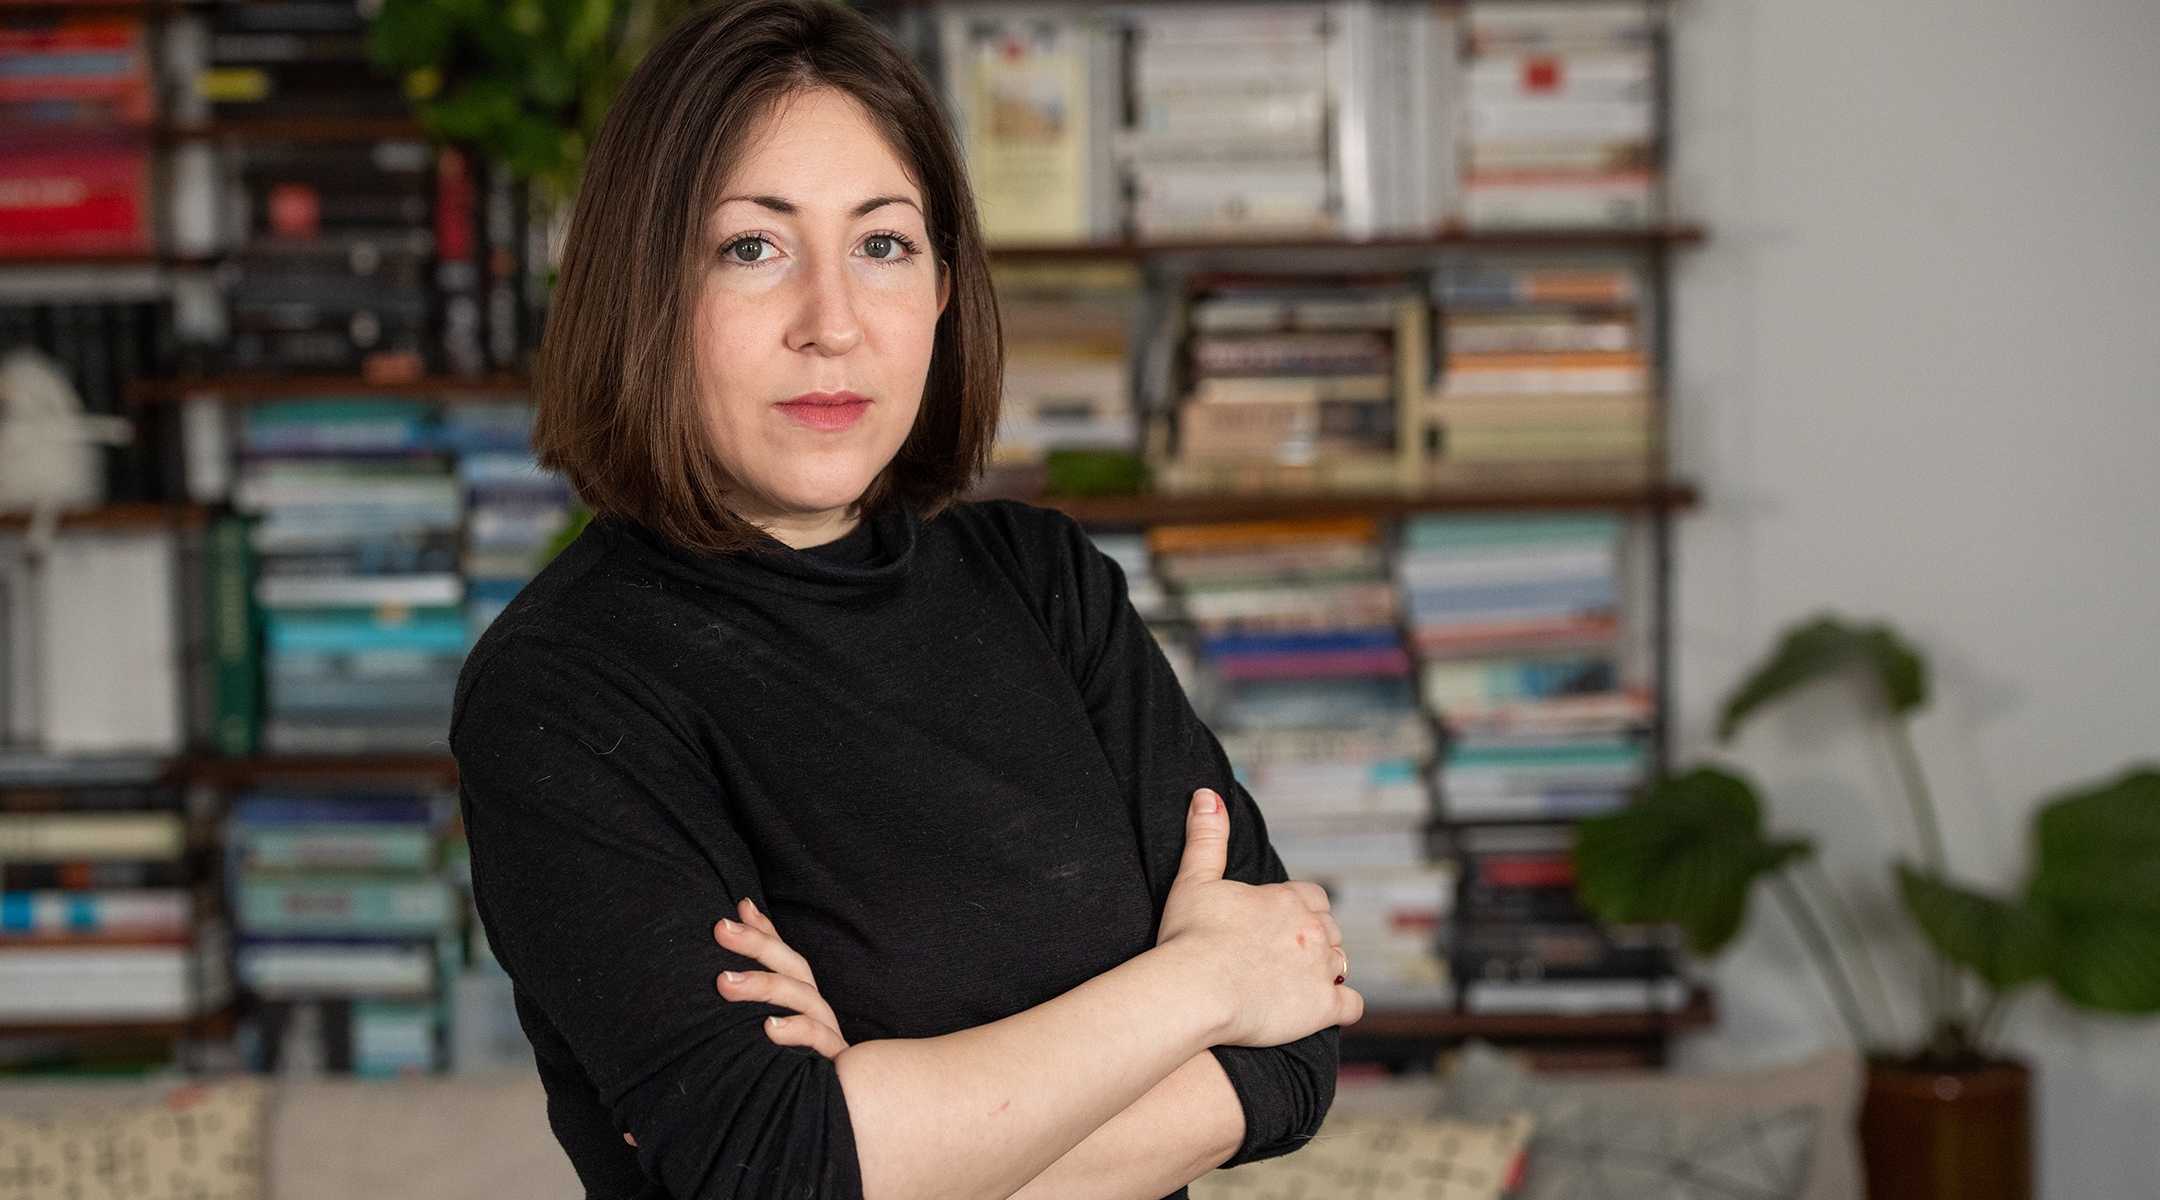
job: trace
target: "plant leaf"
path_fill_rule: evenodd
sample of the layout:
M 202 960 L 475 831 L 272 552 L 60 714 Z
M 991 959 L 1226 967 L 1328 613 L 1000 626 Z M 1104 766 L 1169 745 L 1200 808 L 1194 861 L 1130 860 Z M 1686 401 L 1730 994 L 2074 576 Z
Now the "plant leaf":
M 1900 863 L 1895 870 L 1904 906 L 1936 949 L 1948 960 L 1971 969 L 1996 991 L 2010 990 L 2047 975 L 2052 949 L 2052 932 L 2047 916 L 2015 901 L 2006 901 L 1961 887 Z
M 2027 904 L 2049 920 L 2055 945 L 2048 973 L 2059 990 L 2075 1003 L 2108 1011 L 2139 1013 L 2160 1012 L 2160 771 L 2140 767 L 2103 786 L 2065 796 L 2046 805 L 2034 820 L 2035 870 L 2027 891 Z
M 2065 997 L 2082 1006 L 2109 1012 L 2140 1014 L 2160 1013 L 2160 917 L 2151 914 L 2051 913 L 2051 937 L 2055 947 L 2050 973 L 2051 981 Z
M 2029 891 L 2035 901 L 2058 909 L 2143 911 L 2160 915 L 2160 772 L 2149 768 L 2130 770 L 2112 783 L 2059 798 L 2044 806 L 2034 821 L 2035 869 Z
M 1877 682 L 1892 713 L 1903 714 L 1925 703 L 1927 691 L 1926 666 L 1919 653 L 1887 624 L 1864 626 L 1850 624 L 1834 614 L 1827 614 L 1788 629 L 1770 658 L 1756 668 L 1727 699 L 1719 726 L 1720 740 L 1729 740 L 1748 718 L 1763 707 L 1811 683 L 1850 670 L 1861 669 Z
M 1814 851 L 1806 840 L 1771 841 L 1764 835 L 1761 807 L 1751 786 L 1738 776 L 1712 768 L 1700 768 L 1686 775 L 1661 779 L 1625 811 L 1579 822 L 1574 854 L 1580 897 L 1602 921 L 1625 924 L 1669 921 L 1681 925 L 1697 953 L 1712 954 L 1732 940 L 1744 921 L 1750 888 L 1758 878 Z

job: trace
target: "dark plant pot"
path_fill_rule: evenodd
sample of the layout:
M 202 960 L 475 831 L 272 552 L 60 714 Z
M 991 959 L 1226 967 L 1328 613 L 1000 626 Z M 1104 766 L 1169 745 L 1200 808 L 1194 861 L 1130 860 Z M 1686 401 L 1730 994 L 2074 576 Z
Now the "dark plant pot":
M 1869 1200 L 2030 1200 L 2032 1194 L 2030 1070 L 2020 1063 L 2004 1061 L 1956 1071 L 1933 1071 L 1895 1063 L 1872 1063 L 1860 1122 Z

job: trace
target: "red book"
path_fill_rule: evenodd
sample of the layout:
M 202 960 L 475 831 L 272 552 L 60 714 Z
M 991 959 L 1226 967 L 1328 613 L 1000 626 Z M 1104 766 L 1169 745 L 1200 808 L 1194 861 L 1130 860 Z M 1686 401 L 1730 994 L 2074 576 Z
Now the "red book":
M 65 143 L 46 141 L 16 141 L 0 146 L 0 256 L 23 257 L 148 253 L 152 248 L 149 221 L 149 156 L 144 145 L 125 141 L 100 143 L 77 138 Z

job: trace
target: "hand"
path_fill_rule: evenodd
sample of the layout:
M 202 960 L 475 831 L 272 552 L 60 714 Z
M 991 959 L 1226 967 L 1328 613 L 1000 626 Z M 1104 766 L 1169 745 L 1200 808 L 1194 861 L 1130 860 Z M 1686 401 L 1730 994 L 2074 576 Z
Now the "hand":
M 746 896 L 738 905 L 739 922 L 724 919 L 715 925 L 715 940 L 724 948 L 769 968 L 767 972 L 723 972 L 716 981 L 719 994 L 731 1001 L 758 1001 L 793 1010 L 796 1016 L 766 1018 L 765 1035 L 776 1044 L 808 1046 L 831 1060 L 848 1048 L 832 1009 L 823 998 L 808 963 L 783 942 L 769 919 Z
M 1192 954 L 1230 1015 L 1224 1044 L 1264 1047 L 1285 1044 L 1331 1026 L 1354 1023 L 1363 1014 L 1363 997 L 1339 981 L 1346 966 L 1341 933 L 1332 917 L 1326 892 L 1315 884 L 1300 882 L 1254 886 L 1224 879 L 1229 835 L 1228 811 L 1217 793 L 1201 788 L 1188 811 L 1187 839 L 1178 874 L 1168 894 L 1157 947 Z

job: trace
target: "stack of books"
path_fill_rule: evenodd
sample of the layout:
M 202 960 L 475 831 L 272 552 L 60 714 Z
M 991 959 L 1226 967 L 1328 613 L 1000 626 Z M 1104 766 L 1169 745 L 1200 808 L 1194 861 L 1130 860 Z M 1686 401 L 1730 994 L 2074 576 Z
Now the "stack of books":
M 1002 411 L 992 459 L 993 491 L 1029 495 L 1043 488 L 1042 466 L 1047 455 L 1062 450 L 1138 451 L 1140 437 L 1133 396 L 1130 352 L 1141 287 L 1139 271 L 1130 263 L 1005 264 L 995 270 L 1005 350 Z
M 1397 630 L 1397 608 L 1374 521 L 1350 519 L 1155 527 L 1149 535 L 1159 570 L 1177 589 L 1197 632 L 1203 662 L 1220 689 L 1214 721 L 1241 779 L 1261 805 L 1286 865 L 1304 875 L 1344 869 L 1413 867 L 1424 863 L 1423 832 L 1431 810 L 1422 772 L 1429 751 L 1410 687 L 1410 661 Z
M 1640 227 L 1658 219 L 1655 98 L 1657 91 L 1652 19 L 1647 4 L 1593 0 L 1587 3 L 1473 3 L 1468 9 L 1469 59 L 1466 70 L 1467 166 L 1463 187 L 1465 220 L 1473 228 L 1573 227 L 1612 228 Z
M 296 1076 L 345 1071 L 373 1078 L 437 1070 L 442 1064 L 445 988 L 461 963 L 462 906 L 438 866 L 439 803 L 425 795 L 313 796 L 258 794 L 240 798 L 227 825 L 227 880 L 241 935 L 236 971 L 253 1002 L 250 1020 L 257 1068 Z
M 1443 272 L 1438 279 L 1446 355 L 1441 381 L 1425 406 L 1439 452 L 1428 473 L 1435 485 L 1508 486 L 1640 486 L 1653 476 L 1655 424 L 1651 369 L 1639 339 L 1636 315 L 1637 278 L 1630 270 L 1597 266 L 1563 269 L 1468 263 Z
M 1355 491 L 1393 490 L 1415 476 L 1418 450 L 1414 433 L 1405 437 L 1405 416 L 1414 425 L 1424 383 L 1426 299 L 1415 291 L 1389 282 L 1225 279 L 1199 280 L 1189 310 L 1188 389 L 1176 411 L 1176 453 L 1156 466 L 1157 487 L 1167 492 Z
M 0 256 L 54 257 L 148 253 L 154 246 L 150 146 L 142 131 L 156 116 L 153 72 L 142 17 L 118 12 L 42 12 L 12 16 L 0 24 Z
M 440 750 L 446 738 L 455 682 L 467 644 L 463 581 L 458 572 L 464 496 L 449 459 L 440 452 L 432 405 L 420 402 L 355 400 L 258 404 L 246 414 L 244 457 L 235 494 L 236 508 L 260 517 L 250 536 L 260 569 L 254 595 L 264 615 L 267 697 L 262 746 L 272 753 L 417 753 Z
M 1370 1002 L 1397 1007 L 1444 1007 L 1453 997 L 1436 939 L 1452 888 L 1452 875 L 1428 862 L 1425 840 L 1432 813 L 1428 779 L 1435 745 L 1430 726 L 1416 708 L 1377 523 L 1358 519 L 1158 527 L 1149 534 L 1162 575 L 1174 584 L 1198 634 L 1217 729 L 1237 777 L 1262 810 L 1272 843 L 1293 877 L 1323 883 L 1335 898 L 1337 919 Z
M 1465 1008 L 1473 1012 L 1536 1012 L 1581 1015 L 1610 1012 L 1674 1011 L 1686 1003 L 1686 985 L 1675 973 L 1676 940 L 1671 927 L 1615 927 L 1599 925 L 1578 903 L 1572 856 L 1573 829 L 1566 825 L 1459 827 L 1452 835 L 1463 880 L 1458 910 L 1449 932 L 1453 965 Z
M 572 520 L 572 493 L 565 479 L 542 468 L 528 448 L 533 412 L 524 403 L 464 403 L 449 407 L 441 429 L 445 446 L 457 452 L 456 476 L 465 493 L 467 515 L 462 562 L 467 594 L 466 609 L 469 632 L 474 641 L 545 563 Z
M 381 382 L 416 378 L 437 361 L 432 334 L 438 306 L 430 278 L 438 248 L 432 225 L 434 179 L 432 152 L 419 140 L 345 144 L 250 142 L 239 149 L 236 177 L 201 186 L 230 194 L 221 206 L 247 212 L 246 233 L 220 271 L 230 311 L 226 367 L 249 372 L 361 374 Z M 196 202 L 207 207 L 221 205 L 214 194 Z
M 1121 148 L 1131 180 L 1133 229 L 1144 240 L 1328 234 L 1340 229 L 1329 155 L 1329 40 L 1326 8 L 1319 4 L 1145 6 L 1134 8 L 1129 88 L 1136 117 Z
M 198 901 L 179 791 L 156 783 L 157 763 L 145 763 L 137 770 L 103 770 L 64 780 L 0 781 L 0 1023 L 73 1025 L 184 1020 L 223 1006 L 229 998 L 227 935 Z
M 217 6 L 210 12 L 208 62 L 199 66 L 193 90 L 211 103 L 218 118 L 407 117 L 410 111 L 396 81 L 378 72 L 368 60 L 368 18 L 360 7 L 332 3 L 246 0 Z
M 1409 521 L 1398 566 L 1419 658 L 1424 702 L 1444 723 L 1450 738 L 1439 778 L 1444 812 L 1450 821 L 1562 820 L 1609 812 L 1625 804 L 1641 780 L 1646 763 L 1641 733 L 1651 711 L 1647 690 L 1627 685 L 1621 659 L 1618 583 L 1620 524 L 1612 517 L 1424 516 Z

